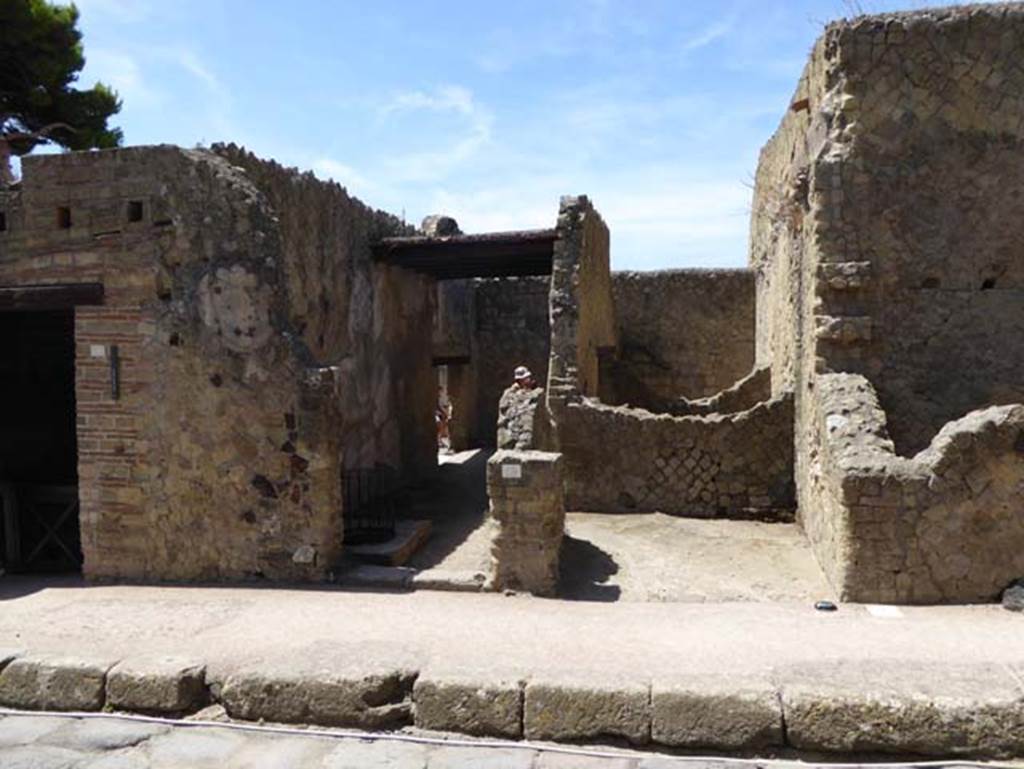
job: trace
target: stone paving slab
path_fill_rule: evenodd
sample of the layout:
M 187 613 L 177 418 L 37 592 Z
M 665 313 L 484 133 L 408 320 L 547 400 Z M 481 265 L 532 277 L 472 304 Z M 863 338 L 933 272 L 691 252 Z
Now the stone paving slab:
M 428 744 L 386 738 L 373 740 L 294 734 L 276 734 L 265 730 L 239 731 L 224 727 L 192 726 L 141 723 L 115 718 L 81 719 L 29 714 L 0 716 L 0 734 L 20 734 L 17 742 L 0 748 L 0 769 L 23 767 L 35 769 L 225 769 L 462 769 L 637 769 L 643 754 L 611 759 L 581 748 L 576 755 L 565 755 L 504 742 L 482 744 L 447 744 L 435 738 Z M 679 761 L 672 761 L 677 769 L 683 766 Z
M 319 733 L 280 733 L 256 727 L 243 731 L 226 726 L 184 725 L 180 722 L 145 724 L 114 716 L 83 718 L 24 713 L 16 715 L 0 715 L 0 735 L 6 735 L 7 742 L 0 742 L 0 769 L 254 769 L 458 769 L 462 767 L 496 769 L 756 769 L 829 769 L 829 764 L 765 758 L 752 762 L 726 758 L 677 756 L 654 752 L 581 746 L 568 749 L 491 740 L 485 742 L 463 741 L 457 744 L 426 735 L 404 735 L 421 742 L 407 741 L 386 735 L 371 740 Z M 851 761 L 843 769 L 872 766 Z M 919 769 L 919 764 L 888 765 Z M 957 762 L 946 762 L 947 769 L 957 769 Z

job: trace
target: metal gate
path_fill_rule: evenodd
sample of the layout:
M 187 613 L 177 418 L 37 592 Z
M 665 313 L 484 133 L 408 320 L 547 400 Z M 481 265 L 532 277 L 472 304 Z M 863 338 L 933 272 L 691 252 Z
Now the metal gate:
M 72 485 L 26 485 L 0 484 L 0 519 L 2 523 L 3 555 L 6 568 L 11 571 L 32 572 L 57 572 L 80 571 L 82 567 L 82 556 L 80 539 L 78 486 Z
M 343 545 L 375 544 L 388 541 L 395 536 L 395 508 L 396 472 L 386 465 L 345 471 L 342 478 L 344 499 L 343 516 L 344 535 Z

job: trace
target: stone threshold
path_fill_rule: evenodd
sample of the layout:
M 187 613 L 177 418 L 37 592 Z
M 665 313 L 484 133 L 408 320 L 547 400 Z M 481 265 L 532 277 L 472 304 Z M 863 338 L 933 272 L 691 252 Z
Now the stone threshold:
M 219 705 L 232 720 L 378 730 L 414 729 L 517 740 L 620 745 L 741 755 L 926 756 L 938 758 L 1008 758 L 1024 755 L 1024 698 L 1017 684 L 992 665 L 963 666 L 939 678 L 931 668 L 894 669 L 885 686 L 863 684 L 879 672 L 848 666 L 786 668 L 769 676 L 671 673 L 657 679 L 539 674 L 516 680 L 469 673 L 323 663 L 303 667 L 302 661 L 260 662 L 216 678 L 202 661 L 167 656 L 118 659 L 0 650 L 0 705 L 18 710 L 87 712 L 114 711 L 183 717 Z
M 457 592 L 479 592 L 491 589 L 487 576 L 481 572 L 448 570 L 435 568 L 420 570 L 404 566 L 384 566 L 369 564 L 362 564 L 348 568 L 335 576 L 335 583 L 346 588 L 401 591 L 430 590 Z
M 413 554 L 422 547 L 430 536 L 432 526 L 431 521 L 400 519 L 395 522 L 395 532 L 393 537 L 386 542 L 360 545 L 344 545 L 345 557 L 360 564 L 368 564 L 382 566 L 403 566 Z

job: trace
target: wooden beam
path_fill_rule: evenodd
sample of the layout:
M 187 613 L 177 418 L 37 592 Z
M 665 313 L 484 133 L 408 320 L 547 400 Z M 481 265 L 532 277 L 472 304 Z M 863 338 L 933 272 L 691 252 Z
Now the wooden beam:
M 421 272 L 439 279 L 540 275 L 550 274 L 554 243 L 557 237 L 554 229 L 439 237 L 416 236 L 384 239 L 373 248 L 376 261 Z
M 78 283 L 72 284 L 33 285 L 19 286 L 0 286 L 0 311 L 36 311 L 70 309 L 82 305 L 102 305 L 104 296 L 104 286 L 99 283 Z
M 432 366 L 453 365 L 464 365 L 471 362 L 471 357 L 468 355 L 454 355 L 450 356 L 436 356 L 432 358 Z

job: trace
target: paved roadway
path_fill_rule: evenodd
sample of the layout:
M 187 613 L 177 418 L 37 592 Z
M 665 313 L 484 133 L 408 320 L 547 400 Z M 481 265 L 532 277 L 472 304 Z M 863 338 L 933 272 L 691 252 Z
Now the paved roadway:
M 113 716 L 86 718 L 27 714 L 0 716 L 0 769 L 798 769 L 829 769 L 829 765 L 780 760 L 705 759 L 677 757 L 608 748 L 568 748 L 576 754 L 496 742 L 473 746 L 426 744 L 382 738 L 371 741 L 339 736 L 277 734 L 257 726 L 239 730 L 220 726 L 150 723 Z M 964 767 L 963 763 L 949 763 L 949 767 Z M 858 765 L 846 764 L 842 769 L 852 769 Z M 618 753 L 618 757 L 601 754 Z
M 108 717 L 86 719 L 36 715 L 0 716 L 0 769 L 280 769 L 595 769 L 706 769 L 710 764 L 635 753 L 623 758 L 578 755 L 530 749 L 510 743 L 468 747 L 451 745 L 421 744 L 390 739 L 366 740 L 310 735 L 294 736 L 254 730 L 241 731 L 223 727 L 171 725 Z M 713 769 L 751 769 L 753 764 L 715 760 Z

